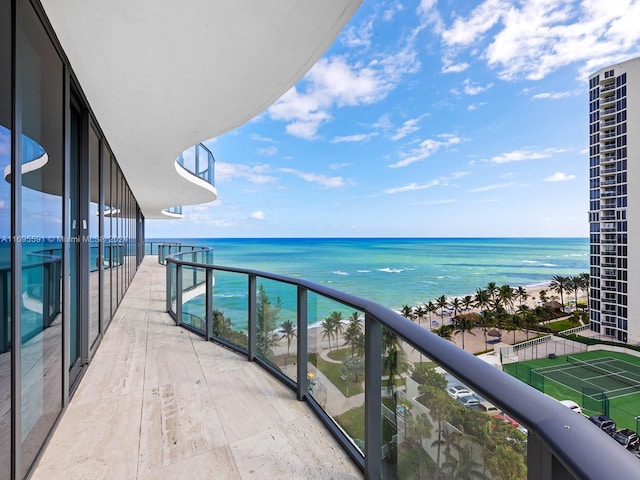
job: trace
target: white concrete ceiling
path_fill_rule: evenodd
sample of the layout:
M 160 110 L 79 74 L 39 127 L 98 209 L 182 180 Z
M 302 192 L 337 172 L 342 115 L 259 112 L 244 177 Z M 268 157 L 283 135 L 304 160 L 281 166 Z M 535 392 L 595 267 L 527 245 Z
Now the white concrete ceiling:
M 261 112 L 281 96 L 305 74 L 325 51 L 357 9 L 362 0 L 62 0 L 40 0 L 102 129 L 146 218 L 163 218 L 162 210 L 166 207 L 204 203 L 216 199 L 217 191 L 197 186 L 176 173 L 175 160 L 182 151 L 195 144 L 222 134 L 244 123 Z

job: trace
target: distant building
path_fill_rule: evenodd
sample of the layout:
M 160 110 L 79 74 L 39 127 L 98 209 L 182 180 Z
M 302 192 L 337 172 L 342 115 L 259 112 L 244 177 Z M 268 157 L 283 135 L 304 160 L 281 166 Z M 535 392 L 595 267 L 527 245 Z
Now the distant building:
M 591 329 L 617 341 L 633 343 L 640 343 L 640 297 L 637 292 L 640 287 L 640 270 L 632 266 L 640 261 L 640 189 L 629 187 L 640 182 L 640 57 L 601 69 L 589 77 L 589 112 L 590 206 L 589 211 L 590 233 L 590 309 Z

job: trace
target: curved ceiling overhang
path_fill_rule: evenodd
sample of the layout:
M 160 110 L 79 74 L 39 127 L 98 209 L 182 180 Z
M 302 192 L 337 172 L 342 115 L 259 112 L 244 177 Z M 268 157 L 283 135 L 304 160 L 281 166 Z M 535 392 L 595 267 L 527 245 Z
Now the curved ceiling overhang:
M 192 145 L 221 135 L 255 117 L 291 88 L 313 65 L 326 50 L 355 12 L 362 0 L 191 0 L 184 2 L 164 0 L 121 0 L 101 1 L 79 0 L 41 0 L 44 9 L 133 192 L 146 218 L 166 218 L 161 211 L 167 207 L 205 203 L 215 199 L 215 192 L 195 186 L 189 179 L 177 174 L 174 163 L 178 155 Z

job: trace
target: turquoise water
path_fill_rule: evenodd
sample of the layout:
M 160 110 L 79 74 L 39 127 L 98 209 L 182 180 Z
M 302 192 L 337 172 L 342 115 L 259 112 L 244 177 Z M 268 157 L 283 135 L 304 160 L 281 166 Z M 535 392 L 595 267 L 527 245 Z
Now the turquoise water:
M 371 239 L 305 239 L 170 239 L 181 243 L 213 246 L 215 264 L 256 269 L 306 279 L 375 301 L 392 309 L 399 309 L 404 304 L 415 305 L 430 301 L 442 295 L 449 297 L 471 294 L 488 283 L 531 286 L 546 283 L 555 275 L 574 275 L 589 271 L 589 242 L 587 238 L 501 238 L 419 239 L 415 238 Z M 247 283 L 240 283 L 236 291 L 225 291 L 225 297 L 244 297 Z

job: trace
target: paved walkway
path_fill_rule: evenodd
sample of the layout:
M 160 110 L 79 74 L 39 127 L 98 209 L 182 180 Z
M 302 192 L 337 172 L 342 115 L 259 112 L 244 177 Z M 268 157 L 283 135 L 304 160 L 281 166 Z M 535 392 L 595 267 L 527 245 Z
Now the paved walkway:
M 175 325 L 164 309 L 165 269 L 148 256 L 142 264 L 79 387 L 57 428 L 32 478 L 36 480 L 69 479 L 241 479 L 355 479 L 363 476 L 304 403 L 296 401 L 293 393 L 255 364 L 249 363 L 240 356 L 206 341 Z

